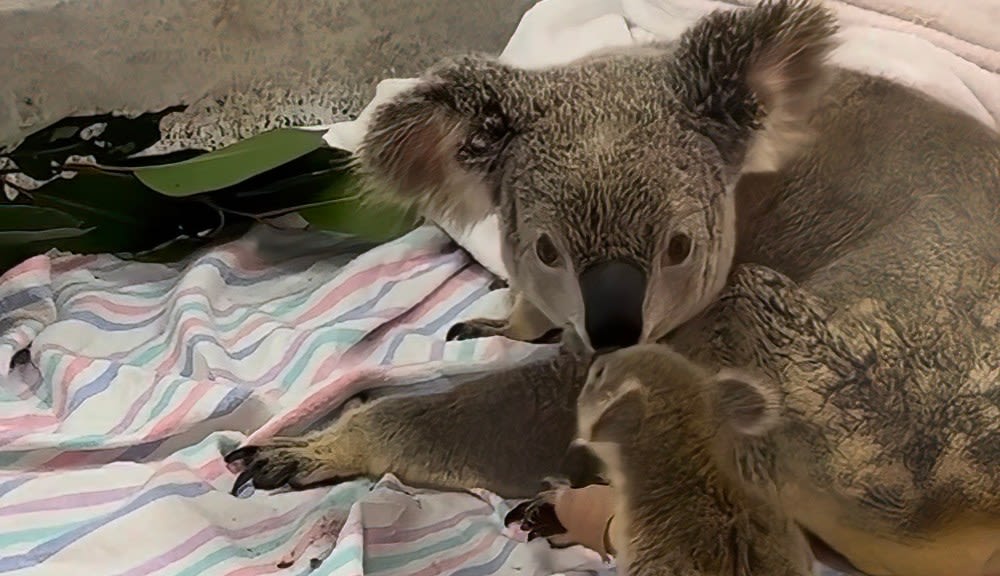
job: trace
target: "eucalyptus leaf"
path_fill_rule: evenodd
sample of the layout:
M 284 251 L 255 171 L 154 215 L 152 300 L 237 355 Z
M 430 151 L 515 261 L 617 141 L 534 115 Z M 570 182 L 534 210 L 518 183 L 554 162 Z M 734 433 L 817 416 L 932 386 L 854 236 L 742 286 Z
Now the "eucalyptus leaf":
M 69 251 L 85 253 L 104 252 L 139 252 L 155 248 L 179 237 L 197 238 L 224 226 L 228 219 L 218 210 L 202 200 L 175 198 L 162 195 L 148 188 L 131 175 L 85 172 L 68 179 L 58 178 L 31 192 L 31 207 L 53 209 L 68 214 L 93 230 L 83 236 L 64 239 L 50 246 Z
M 0 247 L 20 246 L 25 244 L 54 241 L 80 237 L 92 231 L 92 228 L 85 229 L 77 228 L 50 228 L 52 229 L 30 230 L 16 230 L 0 229 Z
M 17 204 L 0 204 L 0 231 L 36 231 L 61 228 L 65 229 L 78 227 L 81 223 L 79 219 L 58 209 Z
M 98 163 L 115 164 L 155 144 L 161 137 L 159 125 L 164 116 L 184 109 L 184 106 L 172 106 L 159 111 L 146 113 L 133 117 L 111 114 L 68 117 L 30 135 L 16 147 L 8 152 L 0 153 L 0 157 L 8 157 L 26 175 L 37 180 L 47 180 L 59 173 L 69 156 L 93 156 Z M 85 137 L 87 127 L 103 126 L 99 134 Z
M 358 195 L 352 195 L 315 207 L 303 209 L 298 212 L 311 226 L 321 230 L 333 231 L 355 235 L 371 241 L 387 241 L 398 237 L 414 228 L 419 220 L 414 213 L 387 205 L 378 205 L 364 202 Z
M 144 184 L 156 191 L 169 196 L 183 197 L 220 190 L 234 185 L 278 167 L 315 150 L 325 145 L 322 131 L 291 128 L 285 128 L 266 132 L 231 145 L 178 163 L 136 168 L 134 174 Z
M 347 168 L 347 154 L 341 151 L 324 147 L 307 154 L 275 169 L 249 179 L 236 186 L 210 195 L 213 204 L 226 211 L 262 218 L 279 216 L 305 208 L 322 205 L 338 200 L 351 192 L 354 181 Z

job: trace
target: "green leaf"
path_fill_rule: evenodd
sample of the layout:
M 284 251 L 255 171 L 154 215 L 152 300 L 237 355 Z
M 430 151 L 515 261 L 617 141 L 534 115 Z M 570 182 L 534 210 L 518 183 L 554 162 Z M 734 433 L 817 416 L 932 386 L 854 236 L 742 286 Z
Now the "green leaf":
M 14 204 L 0 204 L 0 231 L 35 231 L 59 228 L 75 228 L 82 224 L 80 220 L 63 211 L 51 208 Z
M 85 229 L 75 228 L 51 228 L 53 229 L 31 230 L 0 230 L 0 247 L 4 247 L 19 246 L 27 244 L 53 241 L 79 237 L 91 232 L 92 228 Z
M 322 131 L 287 128 L 266 132 L 223 148 L 177 163 L 137 168 L 134 173 L 139 180 L 157 192 L 171 196 L 184 197 L 223 189 L 232 186 L 296 159 L 325 145 Z
M 377 241 L 387 241 L 398 237 L 414 228 L 419 220 L 411 212 L 390 206 L 366 204 L 357 195 L 340 198 L 320 206 L 300 210 L 299 213 L 311 226 L 321 230 L 333 231 L 355 235 L 368 240 Z
M 161 136 L 159 125 L 164 116 L 183 110 L 186 106 L 172 106 L 156 112 L 151 112 L 132 117 L 109 114 L 67 117 L 54 124 L 33 133 L 14 149 L 7 152 L 0 151 L 0 157 L 6 156 L 26 175 L 37 180 L 47 180 L 57 175 L 70 155 L 93 156 L 98 163 L 116 163 L 153 145 Z M 89 139 L 83 139 L 84 128 L 96 125 L 103 125 L 104 129 L 99 136 Z
M 213 204 L 226 211 L 262 218 L 273 217 L 337 200 L 347 194 L 346 190 L 352 186 L 353 180 L 347 169 L 345 152 L 325 147 L 316 150 L 272 170 L 249 179 L 236 186 L 210 194 Z
M 164 196 L 148 188 L 131 175 L 94 172 L 82 172 L 69 179 L 56 179 L 32 191 L 27 208 L 53 210 L 68 215 L 91 230 L 87 234 L 77 237 L 54 238 L 43 247 L 82 253 L 109 252 L 115 253 L 126 252 L 133 253 L 152 249 L 181 237 L 197 238 L 220 228 L 229 220 L 216 209 L 200 200 Z

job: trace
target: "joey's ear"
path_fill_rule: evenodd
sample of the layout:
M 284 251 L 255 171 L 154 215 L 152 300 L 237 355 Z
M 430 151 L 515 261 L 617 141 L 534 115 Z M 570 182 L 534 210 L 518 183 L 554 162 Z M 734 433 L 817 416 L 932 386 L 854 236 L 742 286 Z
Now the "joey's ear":
M 720 418 L 725 425 L 741 435 L 754 436 L 764 435 L 778 425 L 780 413 L 780 400 L 776 390 L 742 372 L 730 370 L 722 370 L 714 377 L 712 383 L 716 389 L 717 407 Z
M 682 103 L 692 114 L 694 129 L 711 138 L 732 168 L 747 172 L 775 170 L 788 160 L 811 137 L 806 124 L 826 84 L 827 75 L 826 58 L 836 45 L 837 22 L 833 14 L 816 0 L 767 0 L 756 7 L 714 12 L 698 22 L 681 37 L 671 70 L 671 84 Z
M 484 57 L 467 56 L 444 62 L 431 69 L 418 84 L 376 109 L 365 137 L 356 154 L 356 164 L 371 198 L 407 207 L 415 207 L 428 217 L 446 219 L 461 227 L 470 226 L 487 216 L 497 203 L 496 165 L 506 145 L 527 117 L 518 105 L 523 98 L 523 86 L 517 82 L 525 74 Z
M 632 376 L 622 381 L 620 385 L 612 391 L 610 396 L 604 404 L 603 409 L 591 428 L 591 440 L 597 442 L 619 442 L 636 436 L 641 429 L 645 411 L 645 393 L 639 381 Z

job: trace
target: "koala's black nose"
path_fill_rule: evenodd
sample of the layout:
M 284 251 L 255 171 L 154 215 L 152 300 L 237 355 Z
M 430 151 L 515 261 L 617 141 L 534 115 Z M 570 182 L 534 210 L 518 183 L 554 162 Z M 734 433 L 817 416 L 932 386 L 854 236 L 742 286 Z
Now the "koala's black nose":
M 585 310 L 585 327 L 592 347 L 596 350 L 624 347 L 637 344 L 641 336 L 642 328 L 642 311 L 646 288 L 646 277 L 643 271 L 633 264 L 624 261 L 613 260 L 598 263 L 587 268 L 580 274 L 579 279 Z

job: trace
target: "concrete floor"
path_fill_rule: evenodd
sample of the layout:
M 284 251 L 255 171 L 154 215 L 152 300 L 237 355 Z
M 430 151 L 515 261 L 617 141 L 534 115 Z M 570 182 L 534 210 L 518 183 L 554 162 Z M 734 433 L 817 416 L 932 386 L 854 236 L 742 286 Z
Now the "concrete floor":
M 67 116 L 117 112 L 135 114 L 179 104 L 190 104 L 186 112 L 167 116 L 162 123 L 164 138 L 150 153 L 193 147 L 212 149 L 271 128 L 290 125 L 324 124 L 357 114 L 372 96 L 375 84 L 383 78 L 414 76 L 443 55 L 461 51 L 500 52 L 531 0 L 0 0 L 0 150 L 14 145 L 25 136 Z

